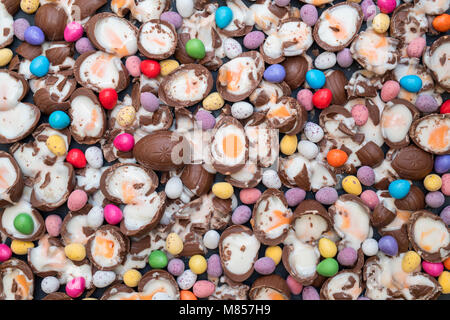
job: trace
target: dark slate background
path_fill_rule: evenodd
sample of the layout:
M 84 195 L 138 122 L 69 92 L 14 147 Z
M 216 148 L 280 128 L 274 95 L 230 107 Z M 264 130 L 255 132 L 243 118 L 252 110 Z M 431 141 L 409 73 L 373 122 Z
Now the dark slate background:
M 340 68 L 337 64 L 333 69 L 341 69 L 349 80 L 354 71 L 361 69 L 361 66 L 355 61 L 350 68 L 344 69 Z M 34 295 L 35 299 L 41 299 L 47 295 L 40 289 L 40 283 L 43 278 L 35 277 L 35 290 Z M 42 214 L 44 218 L 51 214 L 58 214 L 63 218 L 68 211 L 67 206 L 65 205 L 52 212 Z M 34 23 L 34 15 L 29 15 L 20 10 L 13 19 L 26 18 L 32 26 Z M 288 274 L 281 261 L 277 266 L 275 273 L 285 278 Z M 308 120 L 318 122 L 319 111 L 316 109 L 308 113 Z M 314 50 L 317 55 L 317 50 L 321 53 L 325 51 L 315 44 L 308 50 L 308 54 L 314 59 L 315 55 L 311 52 Z M 450 205 L 450 197 L 446 197 L 446 203 L 441 207 L 436 209 L 426 208 L 438 215 L 445 206 Z M 78 148 L 84 151 L 90 146 L 86 145 L 80 145 L 73 140 L 69 148 Z M 255 271 L 252 276 L 244 283 L 250 286 L 259 276 Z M 92 297 L 100 298 L 105 289 L 98 289 L 93 293 Z M 110 1 L 97 12 L 106 12 L 111 11 L 110 6 Z M 21 41 L 14 37 L 14 42 L 10 47 L 13 51 L 17 48 Z M 33 103 L 33 99 L 31 89 L 23 101 L 29 102 Z M 431 45 L 439 36 L 427 36 L 427 44 Z M 131 94 L 131 86 L 119 94 L 120 101 L 125 94 Z M 292 0 L 291 5 L 298 7 L 305 5 L 299 0 Z M 9 144 L 0 144 L 0 150 L 8 150 L 10 146 Z M 41 115 L 40 123 L 44 123 L 48 122 L 48 116 Z M 260 257 L 264 256 L 266 245 L 261 245 L 260 253 Z M 450 300 L 450 295 L 441 295 L 440 300 Z M 314 199 L 314 194 L 308 191 L 306 199 Z M 205 257 L 209 257 L 212 253 L 218 253 L 218 250 L 209 250 Z M 148 264 L 145 268 L 140 270 L 142 274 L 151 269 Z M 319 14 L 319 18 L 322 11 L 330 6 L 330 3 L 323 8 L 318 8 Z M 223 181 L 223 177 L 219 173 L 216 177 L 216 181 Z M 218 0 L 219 5 L 226 5 L 225 0 Z M 247 0 L 243 1 L 249 6 L 255 2 Z M 443 94 L 443 101 L 449 98 L 450 94 Z M 300 88 L 292 92 L 292 96 L 295 97 Z M 301 296 L 292 296 L 291 299 L 300 300 Z M 175 1 L 172 1 L 172 10 L 176 10 Z M 424 191 L 422 182 L 413 183 L 421 187 Z M 188 259 L 183 258 L 187 269 L 188 267 Z M 364 21 L 361 30 L 366 29 L 366 23 Z M 259 187 L 262 191 L 266 188 L 260 183 Z M 197 279 L 206 279 L 206 273 Z M 21 259 L 26 260 L 26 256 L 15 256 Z M 235 194 L 239 198 L 239 190 L 235 189 Z M 236 38 L 242 45 L 242 37 Z M 25 142 L 32 139 L 31 136 L 23 140 Z M 341 189 L 337 189 L 339 194 L 345 193 Z M 64 293 L 64 285 L 58 290 Z M 5 242 L 10 245 L 11 239 L 9 239 Z M 160 186 L 157 191 L 162 190 L 164 186 Z M 343 2 L 340 0 L 332 2 L 335 3 Z M 282 191 L 288 190 L 283 186 Z M 379 238 L 378 234 L 375 234 L 375 238 Z M 225 57 L 224 63 L 229 60 Z M 217 73 L 213 72 L 215 78 Z M 79 55 L 76 52 L 75 58 Z M 126 59 L 122 59 L 124 64 Z M 190 108 L 192 111 L 195 107 Z M 386 145 L 384 150 L 387 151 Z M 215 91 L 215 85 L 213 91 Z

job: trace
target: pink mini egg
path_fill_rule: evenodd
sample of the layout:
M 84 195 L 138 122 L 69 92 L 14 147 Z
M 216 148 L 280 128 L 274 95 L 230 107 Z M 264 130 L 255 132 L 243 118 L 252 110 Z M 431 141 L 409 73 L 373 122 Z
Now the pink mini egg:
M 193 294 L 199 298 L 206 298 L 210 296 L 214 293 L 215 289 L 215 285 L 211 281 L 205 280 L 200 280 L 195 283 L 193 287 Z
M 83 208 L 86 204 L 88 200 L 88 197 L 85 191 L 81 190 L 74 190 L 69 196 L 67 203 L 67 205 L 70 211 L 77 211 Z
M 441 192 L 446 196 L 450 196 L 450 173 L 446 173 L 448 174 L 445 174 L 441 177 L 442 181 Z
M 373 190 L 366 190 L 362 192 L 360 196 L 361 200 L 372 210 L 379 204 L 379 200 L 377 195 L 376 194 Z
M 54 214 L 47 216 L 47 218 L 45 220 L 45 224 L 47 232 L 50 236 L 55 237 L 59 236 L 61 228 L 62 222 L 62 220 L 60 216 Z
M 114 146 L 120 151 L 124 152 L 128 152 L 132 150 L 134 146 L 135 143 L 133 135 L 127 133 L 123 133 L 115 137 L 113 142 Z
M 353 107 L 351 111 L 352 116 L 355 121 L 356 125 L 361 126 L 362 126 L 367 122 L 369 115 L 369 114 L 368 110 L 366 106 L 362 104 L 358 104 L 354 106 Z
M 409 57 L 421 58 L 422 55 L 425 47 L 426 45 L 426 39 L 422 37 L 418 37 L 410 42 L 407 47 L 407 50 L 406 50 Z
M 122 220 L 123 216 L 121 209 L 115 205 L 111 204 L 109 204 L 104 207 L 104 217 L 108 224 L 115 225 L 117 224 Z
M 426 261 L 424 261 L 423 260 L 422 265 L 423 270 L 431 276 L 433 277 L 437 277 L 442 273 L 444 269 L 444 265 L 441 263 L 434 263 Z
M 65 41 L 70 42 L 74 42 L 78 40 L 82 37 L 84 31 L 82 26 L 80 23 L 73 21 L 66 25 L 66 27 L 64 31 L 64 37 Z
M 393 80 L 389 80 L 384 83 L 382 88 L 381 91 L 381 99 L 385 102 L 387 102 L 397 97 L 400 91 L 400 87 L 399 83 Z
M 0 244 L 0 262 L 3 262 L 11 258 L 12 254 L 12 252 L 9 246 L 5 244 Z
M 242 189 L 240 192 L 239 196 L 242 203 L 247 204 L 254 204 L 259 199 L 261 195 L 261 191 L 255 188 L 248 188 L 246 189 Z
M 313 109 L 313 105 L 312 101 L 313 93 L 308 89 L 303 89 L 299 91 L 297 95 L 297 100 L 300 104 L 304 106 L 307 111 L 311 111 Z
M 139 77 L 141 74 L 140 65 L 141 63 L 141 59 L 137 56 L 131 56 L 126 59 L 125 65 L 130 75 L 134 77 Z
M 291 276 L 289 275 L 286 280 L 286 282 L 290 290 L 293 295 L 299 295 L 301 292 L 303 288 L 303 285 L 296 280 Z
M 387 14 L 393 12 L 397 5 L 396 0 L 378 0 L 377 3 L 378 7 L 379 7 L 381 12 Z
M 71 297 L 72 298 L 76 298 L 80 296 L 81 296 L 85 289 L 85 281 L 84 277 L 76 277 L 69 281 L 66 285 L 65 292 L 66 290 L 67 295 Z

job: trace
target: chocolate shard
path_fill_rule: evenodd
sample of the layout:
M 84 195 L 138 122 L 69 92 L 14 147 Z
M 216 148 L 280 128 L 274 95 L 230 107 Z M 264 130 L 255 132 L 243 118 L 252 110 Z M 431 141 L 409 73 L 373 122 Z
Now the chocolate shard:
M 348 83 L 348 80 L 345 75 L 341 70 L 330 70 L 325 73 L 326 80 L 324 87 L 332 91 L 332 104 L 343 105 L 347 102 L 348 98 L 345 88 Z
M 412 185 L 409 192 L 405 198 L 401 199 L 396 199 L 395 201 L 395 205 L 398 209 L 402 210 L 413 211 L 417 211 L 423 209 L 425 206 L 425 196 L 422 190 L 418 187 L 414 185 Z
M 357 151 L 356 154 L 362 165 L 364 165 L 369 166 L 373 168 L 376 167 L 381 164 L 381 163 L 384 159 L 384 153 L 382 149 L 376 144 L 372 141 L 367 142 L 362 148 Z

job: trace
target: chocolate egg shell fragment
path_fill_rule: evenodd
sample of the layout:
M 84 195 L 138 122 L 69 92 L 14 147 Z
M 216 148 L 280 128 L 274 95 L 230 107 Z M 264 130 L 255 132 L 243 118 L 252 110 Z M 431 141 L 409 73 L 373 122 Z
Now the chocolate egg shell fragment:
M 138 1 L 130 0 L 126 0 L 124 1 L 115 1 L 111 2 L 111 10 L 121 17 L 123 17 L 130 12 L 131 16 L 135 19 L 141 22 L 148 21 L 154 19 L 159 19 L 160 15 L 165 11 L 169 10 L 171 5 L 171 0 L 142 0 Z
M 64 218 L 61 225 L 61 237 L 65 246 L 72 243 L 79 243 L 85 245 L 88 241 L 90 237 L 95 231 L 95 229 L 89 226 L 88 219 L 88 214 L 92 208 L 92 205 L 88 204 L 83 207 L 83 208 L 76 212 L 70 211 Z
M 376 228 L 380 228 L 385 226 L 391 223 L 396 217 L 396 212 L 395 208 L 386 208 L 383 204 L 379 203 L 375 208 L 372 213 L 370 217 L 370 219 L 372 226 Z M 393 209 L 395 211 L 393 211 L 389 209 Z
M 432 155 L 420 149 L 413 145 L 409 145 L 409 146 L 399 149 L 397 153 L 394 156 L 394 158 L 391 164 L 394 169 L 402 179 L 421 180 L 427 176 L 432 170 L 434 164 Z
M 258 185 L 262 178 L 262 169 L 256 165 L 251 163 L 252 162 L 247 162 L 244 167 L 240 170 L 236 172 L 231 174 L 224 179 L 235 187 L 242 188 L 252 188 Z
M 140 52 L 145 56 L 150 59 L 162 60 L 171 56 L 175 51 L 178 37 L 174 26 L 169 22 L 161 20 L 151 20 L 141 25 L 138 36 L 138 47 Z
M 39 212 L 35 209 L 26 201 L 22 200 L 15 204 L 6 208 L 0 210 L 0 230 L 5 234 L 12 239 L 20 240 L 25 241 L 33 241 L 39 239 L 45 232 L 45 226 L 43 218 Z M 34 227 L 32 233 L 28 235 L 20 232 L 15 228 L 14 223 L 15 218 L 21 213 L 25 213 L 29 215 L 33 221 L 33 225 Z
M 320 47 L 327 51 L 335 52 L 341 50 L 349 45 L 357 35 L 362 24 L 363 20 L 363 13 L 360 5 L 353 2 L 342 2 L 329 8 L 322 13 L 315 25 L 313 33 L 314 39 Z
M 384 153 L 383 151 L 378 145 L 371 141 L 367 143 L 361 148 L 356 152 L 356 154 L 362 165 L 367 166 L 374 167 L 372 168 L 376 167 L 382 163 L 384 159 Z
M 425 151 L 438 155 L 442 155 L 449 154 L 450 150 L 450 114 L 430 114 L 414 121 L 409 132 L 410 137 L 416 145 Z
M 286 76 L 284 80 L 287 83 L 291 90 L 295 90 L 303 84 L 305 80 L 306 74 L 309 68 L 308 60 L 303 56 L 295 56 L 293 57 L 289 57 L 284 60 L 281 64 L 285 69 L 286 72 Z
M 139 282 L 138 287 L 138 291 L 141 292 L 141 297 L 144 296 L 152 297 L 159 292 L 163 292 L 168 295 L 167 300 L 179 300 L 179 289 L 176 281 L 173 276 L 164 270 L 157 269 L 149 271 L 145 274 L 143 276 Z
M 260 53 L 256 51 L 248 51 L 250 52 L 245 52 L 221 66 L 218 72 L 216 87 L 221 96 L 226 100 L 231 102 L 235 102 L 243 100 L 249 96 L 253 92 L 260 82 L 263 76 L 264 70 L 264 61 Z
M 214 181 L 215 175 L 210 173 L 204 169 L 202 165 L 198 164 L 187 164 L 184 168 L 180 178 L 184 186 L 188 188 L 191 192 L 198 196 L 204 195 L 209 192 Z
M 257 87 L 251 94 L 249 98 L 250 103 L 254 105 L 255 110 L 263 115 L 266 113 L 270 105 L 277 102 L 282 96 L 291 96 L 291 90 L 286 82 L 276 83 L 269 82 L 264 80 L 261 80 Z M 261 115 L 257 117 L 262 121 Z M 290 59 L 285 60 L 290 62 Z M 286 76 L 288 78 L 288 72 Z
M 86 246 L 87 255 L 92 264 L 98 269 L 106 271 L 113 270 L 123 262 L 129 249 L 129 239 L 121 233 L 118 227 L 106 225 L 98 229 L 89 240 Z
M 219 251 L 224 274 L 232 280 L 238 282 L 242 282 L 249 278 L 254 269 L 254 264 L 258 257 L 258 252 L 260 247 L 260 243 L 253 233 L 251 229 L 241 225 L 234 225 L 224 230 L 219 241 Z
M 430 300 L 435 299 L 441 294 L 441 288 L 437 281 L 431 276 L 425 273 L 419 272 L 420 269 L 415 272 L 407 273 L 402 270 L 402 262 L 404 253 L 394 257 L 390 257 L 378 252 L 378 255 L 370 258 L 366 261 L 363 272 L 363 278 L 366 283 L 366 289 L 365 296 L 373 300 Z
M 320 292 L 321 299 L 328 300 L 357 300 L 364 288 L 364 284 L 362 282 L 361 275 L 357 273 L 345 270 L 342 270 L 332 277 L 327 279 L 322 285 Z
M 4 69 L 0 69 L 0 87 L 5 89 L 0 92 L 0 111 L 6 111 L 11 109 L 15 107 L 26 95 L 29 89 L 28 83 L 22 75 L 15 72 Z
M 41 299 L 44 300 L 51 300 L 49 301 L 58 300 L 74 300 L 67 295 L 67 294 L 60 292 L 54 292 L 49 294 L 43 298 Z
M 428 23 L 427 18 L 425 14 L 422 9 L 418 5 L 417 7 L 412 3 L 405 3 L 396 7 L 392 15 L 389 31 L 391 36 L 396 38 L 402 41 L 402 45 L 407 45 L 413 40 L 424 35 L 428 30 Z
M 383 34 L 379 34 L 371 28 L 359 33 L 355 39 L 354 39 L 350 48 L 353 58 L 368 71 L 370 71 L 378 75 L 384 75 L 387 71 L 395 68 L 398 61 L 398 52 L 397 47 L 399 43 L 397 39 L 388 37 Z
M 173 107 L 186 107 L 191 106 L 203 100 L 210 92 L 213 86 L 213 78 L 209 70 L 201 65 L 195 64 L 188 64 L 180 66 L 169 75 L 164 78 L 159 87 L 158 94 L 159 98 L 166 104 Z
M 407 196 L 402 199 L 395 199 L 394 204 L 395 202 L 395 205 L 399 210 L 416 211 L 423 209 L 425 206 L 425 196 L 422 190 L 418 187 L 414 185 L 411 185 L 410 190 L 407 195 Z
M 381 117 L 381 131 L 387 145 L 392 148 L 399 148 L 407 146 L 410 141 L 408 133 L 414 120 L 418 118 L 420 113 L 413 104 L 405 100 L 399 99 L 395 99 L 388 102 L 383 110 Z
M 332 104 L 343 105 L 347 102 L 348 98 L 347 97 L 347 93 L 344 87 L 349 83 L 344 73 L 340 70 L 329 70 L 325 72 L 326 80 L 324 87 L 332 91 Z
M 128 298 L 129 297 L 135 297 L 135 300 L 138 300 L 139 296 L 133 289 L 125 285 L 125 284 L 118 283 L 112 285 L 107 288 L 101 297 L 100 300 L 119 300 L 123 299 L 124 300 Z
M 4 262 L 0 265 L 0 300 L 33 300 L 34 284 L 34 276 L 32 271 L 26 262 L 20 260 L 15 258 L 13 258 Z
M 294 212 L 292 220 L 292 225 L 298 240 L 307 243 L 313 243 L 321 238 L 323 234 L 332 229 L 332 222 L 326 209 L 318 201 L 308 199 L 301 202 L 297 207 Z
M 133 154 L 137 161 L 145 167 L 155 170 L 162 171 L 168 171 L 182 167 L 186 161 L 183 160 L 188 160 L 190 155 L 190 149 L 188 141 L 183 136 L 171 131 L 162 130 L 151 133 L 139 140 L 134 147 Z
M 63 7 L 57 4 L 53 3 L 48 3 L 39 7 L 35 15 L 35 25 L 39 27 L 44 33 L 47 40 L 52 41 L 59 41 L 64 40 L 64 31 L 66 26 L 68 22 L 68 17 Z
M 96 48 L 102 51 L 116 55 L 119 57 L 124 57 L 133 55 L 138 51 L 137 37 L 138 29 L 126 19 L 121 18 L 114 14 L 106 12 L 102 12 L 91 17 L 85 27 L 88 38 Z
M 269 109 L 266 115 L 269 122 L 274 128 L 278 129 L 282 132 L 291 135 L 298 134 L 302 130 L 305 123 L 307 119 L 307 113 L 305 107 L 300 104 L 297 100 L 291 97 L 283 97 L 275 103 L 270 105 Z
M 70 99 L 70 106 L 69 113 L 71 120 L 70 130 L 73 137 L 79 144 L 93 144 L 97 142 L 102 138 L 106 128 L 106 115 L 95 94 L 91 90 L 84 88 L 78 88 L 72 95 Z
M 423 61 L 427 68 L 431 71 L 432 75 L 438 84 L 448 92 L 450 92 L 450 62 L 448 58 L 448 54 L 450 50 L 450 35 L 445 35 L 434 41 L 431 47 L 427 47 L 427 48 L 423 55 Z
M 246 163 L 248 159 L 248 140 L 241 122 L 230 116 L 225 116 L 216 124 L 211 142 L 210 149 L 213 167 L 219 172 L 223 174 L 231 174 L 239 171 Z
M 83 54 L 78 57 L 75 63 L 74 70 L 74 74 L 77 81 L 80 85 L 99 93 L 102 89 L 110 88 L 115 89 L 118 93 L 128 87 L 129 81 L 128 71 L 117 56 L 100 51 L 91 51 Z
M 275 32 L 268 35 L 264 42 L 260 47 L 260 52 L 265 62 L 272 64 L 279 63 L 289 56 L 297 56 L 302 54 L 308 50 L 313 43 L 312 31 L 311 27 L 297 18 L 291 18 L 281 21 Z
M 13 204 L 19 201 L 22 195 L 24 184 L 23 180 L 22 173 L 16 161 L 8 152 L 0 151 L 0 193 L 0 207 L 5 207 L 11 204 Z
M 292 212 L 288 206 L 287 201 L 282 192 L 276 189 L 267 189 L 258 200 L 254 206 L 251 221 L 253 231 L 258 240 L 263 244 L 273 246 L 282 242 L 285 238 L 289 229 L 292 217 Z
M 14 39 L 14 32 L 13 25 L 14 21 L 13 17 L 17 11 L 19 6 L 19 1 L 3 0 L 0 3 L 0 48 L 4 48 L 12 43 Z
M 289 288 L 285 280 L 278 275 L 274 274 L 273 275 L 263 276 L 256 279 L 253 283 L 249 292 L 249 296 L 251 300 L 289 300 L 291 295 Z
M 408 222 L 408 237 L 414 249 L 424 260 L 436 263 L 444 261 L 450 255 L 450 232 L 447 226 L 437 214 L 424 210 L 417 211 L 412 214 Z

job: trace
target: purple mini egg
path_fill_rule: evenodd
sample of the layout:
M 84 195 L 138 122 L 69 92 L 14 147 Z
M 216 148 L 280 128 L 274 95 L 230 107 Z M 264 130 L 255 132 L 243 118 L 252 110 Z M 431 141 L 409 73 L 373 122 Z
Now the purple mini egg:
M 203 130 L 209 130 L 214 128 L 216 121 L 214 117 L 210 112 L 204 110 L 200 110 L 196 113 L 195 118 L 196 120 Z
M 263 43 L 265 38 L 265 34 L 261 31 L 252 31 L 245 36 L 243 40 L 243 43 L 246 48 L 250 50 L 256 49 Z
M 159 107 L 159 100 L 153 93 L 149 92 L 142 92 L 140 96 L 140 101 L 143 108 L 147 111 L 151 112 L 155 112 Z
M 442 206 L 445 202 L 445 197 L 442 192 L 438 191 L 433 191 L 435 192 L 430 192 L 426 195 L 425 200 L 426 203 L 429 207 L 434 208 L 438 208 Z
M 447 206 L 441 211 L 440 216 L 444 223 L 448 225 L 450 225 L 450 205 L 448 206 Z
M 26 19 L 22 18 L 18 18 L 20 19 L 16 19 L 13 24 L 14 34 L 19 40 L 24 41 L 25 39 L 25 31 L 30 26 L 29 22 Z
M 318 12 L 315 6 L 310 4 L 306 4 L 301 7 L 300 12 L 300 16 L 303 22 L 310 26 L 314 26 L 318 19 Z
M 428 94 L 419 94 L 415 102 L 415 106 L 422 112 L 427 113 L 436 112 L 434 111 L 438 110 L 439 106 L 435 98 Z
M 262 257 L 255 262 L 254 267 L 256 272 L 263 275 L 267 275 L 271 274 L 275 271 L 276 265 L 273 259 L 269 257 Z
M 338 194 L 335 188 L 328 187 L 324 187 L 317 191 L 315 195 L 315 199 L 322 204 L 326 205 L 330 205 L 334 203 L 338 198 Z
M 183 261 L 181 259 L 175 258 L 169 261 L 167 268 L 168 272 L 170 273 L 174 276 L 179 276 L 183 273 L 185 269 L 185 265 Z
M 312 286 L 306 286 L 308 287 L 304 287 L 302 293 L 302 299 L 305 300 L 320 300 L 320 296 L 317 290 L 317 289 Z
M 233 223 L 234 224 L 238 225 L 247 223 L 249 220 L 252 214 L 251 208 L 245 205 L 239 205 L 234 211 L 231 219 Z
M 357 251 L 351 247 L 346 247 L 339 251 L 337 258 L 338 262 L 343 266 L 348 266 L 346 267 L 352 266 L 356 263 L 357 259 Z
M 95 50 L 92 44 L 88 38 L 87 37 L 83 37 L 79 39 L 78 39 L 75 44 L 75 48 L 76 50 L 80 55 L 87 52 Z
M 375 182 L 375 175 L 374 171 L 371 167 L 367 166 L 363 166 L 359 168 L 357 172 L 357 177 L 358 179 L 361 183 L 362 184 L 366 186 L 372 186 Z
M 220 256 L 218 254 L 214 254 L 210 256 L 207 261 L 207 272 L 208 276 L 212 277 L 216 277 L 216 278 L 221 276 L 223 272 L 221 264 Z
M 303 189 L 297 188 L 293 188 L 288 190 L 285 192 L 285 197 L 289 206 L 294 207 L 301 203 L 305 198 L 306 194 L 306 193 Z
M 379 249 L 385 254 L 391 256 L 396 256 L 398 253 L 398 245 L 397 240 L 393 237 L 389 235 L 380 238 L 378 242 Z
M 269 82 L 275 83 L 279 83 L 283 81 L 285 79 L 286 73 L 285 69 L 282 65 L 278 64 L 273 64 L 268 67 L 264 72 L 264 79 Z
M 339 66 L 343 68 L 347 68 L 351 66 L 353 62 L 353 58 L 351 52 L 349 48 L 345 48 L 343 49 L 337 53 L 337 62 Z
M 162 13 L 160 17 L 160 20 L 168 22 L 174 25 L 175 29 L 177 29 L 181 27 L 183 21 L 181 15 L 176 12 L 172 11 L 168 11 L 163 13 Z

